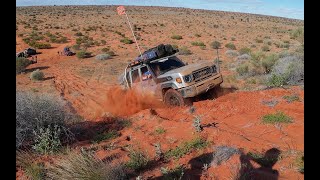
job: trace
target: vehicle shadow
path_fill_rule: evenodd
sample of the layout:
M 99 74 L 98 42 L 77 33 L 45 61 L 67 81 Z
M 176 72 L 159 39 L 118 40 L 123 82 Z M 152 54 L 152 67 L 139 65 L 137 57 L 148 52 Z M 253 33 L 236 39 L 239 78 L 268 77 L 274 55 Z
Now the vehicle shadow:
M 27 69 L 23 72 L 27 73 L 32 72 L 38 69 L 41 70 L 47 69 L 50 67 L 48 66 L 42 66 L 40 67 L 36 67 Z

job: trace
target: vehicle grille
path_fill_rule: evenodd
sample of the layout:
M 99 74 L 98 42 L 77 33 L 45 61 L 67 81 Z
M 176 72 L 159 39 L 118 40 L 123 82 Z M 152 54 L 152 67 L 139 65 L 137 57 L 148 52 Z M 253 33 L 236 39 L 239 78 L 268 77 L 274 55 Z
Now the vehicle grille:
M 215 73 L 212 67 L 206 67 L 204 68 L 203 68 L 199 70 L 193 72 L 193 77 L 196 83 L 197 82 L 202 81 L 208 78 L 214 74 L 212 73 Z

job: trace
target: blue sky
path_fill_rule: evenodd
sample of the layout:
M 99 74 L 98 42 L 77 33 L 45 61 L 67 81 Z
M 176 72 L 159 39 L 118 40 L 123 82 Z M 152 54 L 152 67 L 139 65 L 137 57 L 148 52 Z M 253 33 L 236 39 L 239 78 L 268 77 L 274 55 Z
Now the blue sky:
M 160 6 L 179 7 L 183 7 L 197 9 L 220 10 L 227 11 L 242 12 L 267 15 L 278 16 L 297 19 L 304 19 L 304 0 L 16 0 L 16 6 L 26 6 L 49 5 L 128 5 L 151 6 Z

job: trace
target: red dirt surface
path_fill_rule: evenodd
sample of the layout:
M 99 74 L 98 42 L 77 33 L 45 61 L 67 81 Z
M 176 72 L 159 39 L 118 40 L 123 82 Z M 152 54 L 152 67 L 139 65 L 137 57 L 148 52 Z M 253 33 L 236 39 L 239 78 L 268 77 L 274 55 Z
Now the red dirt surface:
M 124 69 L 125 61 L 118 56 L 103 64 L 95 60 L 90 59 L 80 60 L 75 57 L 60 56 L 56 53 L 61 50 L 67 45 L 73 45 L 76 39 L 69 34 L 65 34 L 70 41 L 66 44 L 52 44 L 53 48 L 40 50 L 42 53 L 38 55 L 38 63 L 29 66 L 25 74 L 16 75 L 17 90 L 30 90 L 40 93 L 54 93 L 60 95 L 67 100 L 78 114 L 84 117 L 85 121 L 78 125 L 85 131 L 83 138 L 71 146 L 74 147 L 97 147 L 97 156 L 102 159 L 110 157 L 116 157 L 115 161 L 125 162 L 129 159 L 128 152 L 124 147 L 131 146 L 145 150 L 151 160 L 155 159 L 154 143 L 160 143 L 163 152 L 173 149 L 180 144 L 199 136 L 207 140 L 211 144 L 203 149 L 193 151 L 179 159 L 166 162 L 157 162 L 140 173 L 145 178 L 161 177 L 160 167 L 167 167 L 172 168 L 179 164 L 184 165 L 186 169 L 185 173 L 195 179 L 234 179 L 240 171 L 240 155 L 235 155 L 219 166 L 209 168 L 205 172 L 199 167 L 192 164 L 193 159 L 206 153 L 212 154 L 214 147 L 224 145 L 242 149 L 244 153 L 253 152 L 263 153 L 272 148 L 278 148 L 283 154 L 272 168 L 280 173 L 278 179 L 304 179 L 304 175 L 299 173 L 295 164 L 297 154 L 304 151 L 304 90 L 299 87 L 293 87 L 286 89 L 275 89 L 259 91 L 240 91 L 232 92 L 231 88 L 225 88 L 215 100 L 198 101 L 193 104 L 195 110 L 192 114 L 189 107 L 166 107 L 148 95 L 140 95 L 133 90 L 125 92 L 115 85 L 117 74 L 105 75 L 106 71 L 111 71 L 116 65 L 118 69 Z M 261 119 L 264 115 L 277 112 L 281 111 L 293 118 L 293 123 L 277 125 L 263 124 Z M 107 131 L 115 127 L 121 134 L 120 137 L 98 143 L 92 143 L 91 138 L 99 132 Z M 45 72 L 46 80 L 39 82 L 32 82 L 29 78 L 29 73 L 38 68 Z M 199 116 L 204 127 L 202 132 L 197 133 L 192 125 L 195 116 Z M 295 101 L 289 104 L 282 96 L 297 94 L 301 101 Z M 21 37 L 17 37 L 17 52 L 29 46 L 23 42 Z M 118 127 L 119 121 L 129 120 L 133 124 L 128 127 Z M 262 102 L 271 100 L 279 102 L 272 107 L 266 105 Z M 166 132 L 157 135 L 156 129 L 162 127 Z M 261 166 L 250 160 L 253 167 L 257 169 Z M 16 174 L 18 180 L 23 176 L 21 171 Z M 128 54 L 122 54 L 121 57 L 129 58 Z M 128 52 L 132 54 L 136 52 L 131 48 Z M 262 173 L 271 174 L 267 170 Z M 104 147 L 113 147 L 108 149 Z

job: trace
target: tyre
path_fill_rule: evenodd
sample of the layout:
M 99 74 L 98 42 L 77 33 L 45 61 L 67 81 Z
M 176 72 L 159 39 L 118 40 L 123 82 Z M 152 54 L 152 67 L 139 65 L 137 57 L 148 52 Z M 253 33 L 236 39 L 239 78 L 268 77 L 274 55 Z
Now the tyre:
M 173 89 L 170 89 L 166 91 L 164 95 L 164 100 L 165 104 L 166 104 L 170 106 L 182 106 L 189 105 L 190 99 L 184 99 L 181 94 L 177 91 Z

